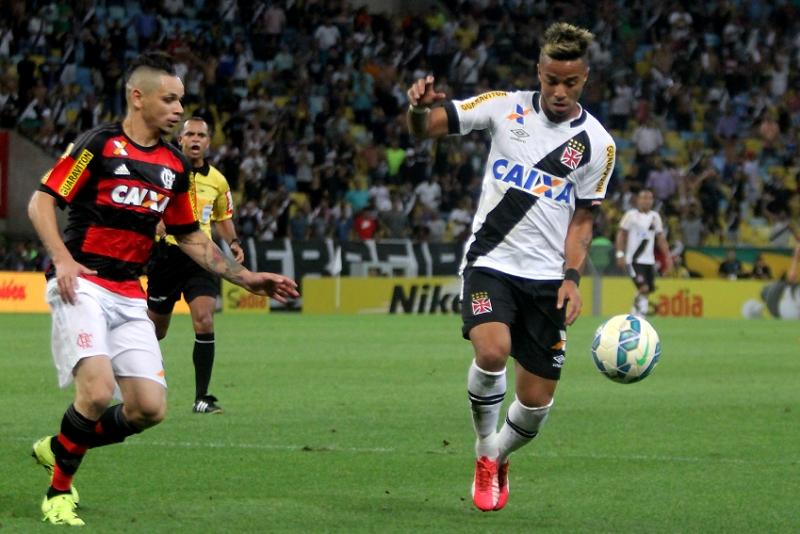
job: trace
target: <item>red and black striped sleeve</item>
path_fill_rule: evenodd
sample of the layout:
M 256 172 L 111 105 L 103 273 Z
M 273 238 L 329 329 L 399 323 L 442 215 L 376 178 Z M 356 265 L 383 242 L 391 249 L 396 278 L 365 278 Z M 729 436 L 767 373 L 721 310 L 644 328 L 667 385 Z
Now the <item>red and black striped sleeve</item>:
M 105 136 L 106 127 L 102 126 L 93 129 L 80 136 L 74 143 L 69 146 L 55 166 L 42 178 L 39 190 L 54 196 L 58 201 L 59 206 L 63 209 L 73 200 L 75 196 L 85 185 L 92 174 L 94 165 L 92 163 L 101 154 Z

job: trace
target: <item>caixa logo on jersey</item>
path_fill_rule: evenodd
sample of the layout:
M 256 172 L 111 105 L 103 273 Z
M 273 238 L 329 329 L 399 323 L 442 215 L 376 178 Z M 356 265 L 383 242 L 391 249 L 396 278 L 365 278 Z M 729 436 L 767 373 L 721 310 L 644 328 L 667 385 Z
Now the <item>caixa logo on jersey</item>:
M 113 203 L 117 205 L 129 206 L 135 209 L 152 211 L 161 214 L 163 214 L 170 200 L 168 196 L 142 186 L 126 184 L 118 184 L 111 190 L 110 197 Z
M 537 196 L 543 196 L 560 202 L 571 203 L 573 185 L 562 178 L 556 178 L 534 168 L 527 168 L 519 163 L 510 162 L 505 159 L 498 159 L 492 165 L 493 176 L 497 180 L 508 183 L 532 193 Z

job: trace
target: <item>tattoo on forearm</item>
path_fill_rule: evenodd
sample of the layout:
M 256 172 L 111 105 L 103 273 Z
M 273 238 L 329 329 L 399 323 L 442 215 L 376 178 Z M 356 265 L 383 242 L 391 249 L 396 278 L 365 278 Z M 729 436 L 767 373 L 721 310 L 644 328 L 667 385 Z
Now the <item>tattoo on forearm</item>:
M 202 253 L 196 260 L 201 266 L 213 273 L 218 275 L 234 284 L 241 285 L 243 282 L 242 272 L 247 270 L 235 261 L 225 257 L 221 250 L 210 240 L 203 242 L 199 242 L 187 240 L 183 240 L 182 244 L 191 247 L 201 247 Z
M 579 241 L 580 245 L 586 250 L 588 251 L 591 245 L 591 238 L 587 237 L 581 237 Z

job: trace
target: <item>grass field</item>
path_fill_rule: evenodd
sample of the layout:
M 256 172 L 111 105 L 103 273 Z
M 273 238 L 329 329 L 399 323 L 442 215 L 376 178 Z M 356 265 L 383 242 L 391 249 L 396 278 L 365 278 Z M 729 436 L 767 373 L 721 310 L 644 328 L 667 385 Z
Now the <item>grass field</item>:
M 800 393 L 800 328 L 790 321 L 653 320 L 662 340 L 662 362 L 645 382 L 624 386 L 608 381 L 594 368 L 589 352 L 592 333 L 601 320 L 583 316 L 570 333 L 563 379 L 547 424 L 535 441 L 512 457 L 510 503 L 501 513 L 480 513 L 470 499 L 474 439 L 465 388 L 472 347 L 460 338 L 460 318 L 419 316 L 311 316 L 276 314 L 266 318 L 217 316 L 217 363 L 211 389 L 226 410 L 224 415 L 203 416 L 190 413 L 193 390 L 190 324 L 186 316 L 177 316 L 163 347 L 169 385 L 170 411 L 164 423 L 119 445 L 89 452 L 75 481 L 81 493 L 86 533 L 466 533 L 493 532 L 553 534 L 643 533 L 800 533 Z M 44 472 L 29 456 L 32 441 L 56 430 L 73 391 L 58 389 L 49 351 L 49 317 L 45 315 L 0 315 L 0 405 L 5 411 L 0 420 L 0 532 L 47 532 L 57 527 L 41 524 L 39 506 L 48 481 Z

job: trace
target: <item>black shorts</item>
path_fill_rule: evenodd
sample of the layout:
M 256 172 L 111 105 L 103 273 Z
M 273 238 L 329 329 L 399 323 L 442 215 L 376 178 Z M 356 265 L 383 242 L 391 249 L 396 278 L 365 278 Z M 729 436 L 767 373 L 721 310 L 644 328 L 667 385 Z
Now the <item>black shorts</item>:
M 148 296 L 147 301 L 148 309 L 155 313 L 164 315 L 172 313 L 175 304 L 183 294 L 188 304 L 200 296 L 216 297 L 219 293 L 220 282 L 218 277 L 202 268 L 177 246 L 163 244 L 159 242 L 153 248 L 148 266 Z
M 641 287 L 643 285 L 647 285 L 648 289 L 648 293 L 655 291 L 655 270 L 654 265 L 635 263 L 629 264 L 629 271 L 633 281 L 637 288 Z
M 463 296 L 461 306 L 463 323 L 462 334 L 469 341 L 469 332 L 475 326 L 490 322 L 501 322 L 509 327 L 512 343 L 511 354 L 528 372 L 547 379 L 559 380 L 565 357 L 566 335 L 566 306 L 557 310 L 557 295 L 562 281 L 540 281 L 521 278 L 485 268 L 466 268 L 463 277 Z

